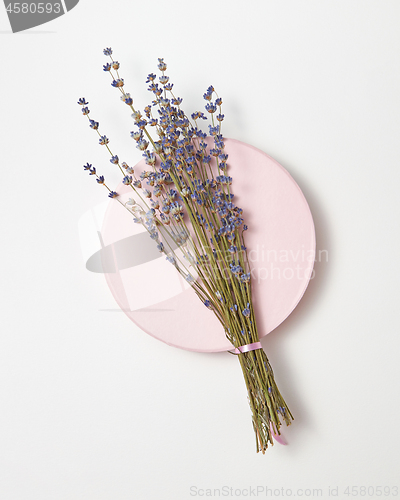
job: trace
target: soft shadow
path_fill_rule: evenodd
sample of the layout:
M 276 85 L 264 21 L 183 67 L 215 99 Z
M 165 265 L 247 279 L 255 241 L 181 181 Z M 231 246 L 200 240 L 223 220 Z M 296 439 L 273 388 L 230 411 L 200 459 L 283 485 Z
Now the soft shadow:
M 39 34 L 45 34 L 58 33 L 55 31 L 28 31 L 30 30 L 13 33 L 11 30 L 8 31 L 0 31 L 0 34 L 13 34 L 17 35 L 26 34 L 32 35 Z
M 139 312 L 148 313 L 161 312 L 170 311 L 174 311 L 174 309 L 165 309 L 167 308 L 161 309 L 142 309 L 136 310 L 117 308 L 119 309 L 99 309 L 99 312 L 114 312 L 118 313 L 123 312 L 130 312 L 141 313 Z
M 58 33 L 55 31 L 34 31 L 26 30 L 28 31 L 23 31 L 15 33 L 16 34 L 27 34 L 31 35 L 40 34 L 49 34 Z
M 314 265 L 314 276 L 311 280 L 301 300 L 291 314 L 276 329 L 261 340 L 264 349 L 272 361 L 271 362 L 278 385 L 294 416 L 296 424 L 308 427 L 312 427 L 311 416 L 302 403 L 302 389 L 298 384 L 296 375 L 289 363 L 282 348 L 282 339 L 296 334 L 299 325 L 316 307 L 319 301 L 323 300 L 325 290 L 328 283 L 330 250 L 331 250 L 329 223 L 323 210 L 322 203 L 316 194 L 309 189 L 305 181 L 296 173 L 296 181 L 308 202 L 314 221 L 316 236 L 316 261 Z M 328 256 L 326 261 L 326 254 L 322 253 L 321 261 L 318 252 L 322 250 L 327 250 Z
M 312 428 L 313 424 L 311 415 L 303 404 L 302 393 L 306 390 L 299 385 L 296 374 L 289 362 L 282 348 L 283 339 L 297 334 L 299 325 L 308 315 L 312 314 L 318 303 L 323 300 L 328 281 L 330 252 L 331 248 L 329 223 L 327 215 L 323 212 L 323 203 L 319 196 L 308 187 L 306 181 L 296 172 L 296 181 L 308 202 L 313 218 L 316 236 L 316 261 L 314 265 L 315 273 L 308 286 L 301 300 L 293 311 L 276 329 L 261 340 L 262 345 L 270 360 L 278 386 L 288 405 L 294 417 L 295 426 L 302 426 L 306 428 Z M 219 353 L 198 353 L 203 356 L 207 354 L 211 356 L 221 358 L 221 364 L 228 353 Z M 320 261 L 318 257 L 320 250 L 328 250 L 328 260 L 325 262 L 325 253 Z M 294 433 L 289 440 L 294 441 Z M 285 165 L 290 173 L 290 166 Z M 290 432 L 283 429 L 283 433 Z

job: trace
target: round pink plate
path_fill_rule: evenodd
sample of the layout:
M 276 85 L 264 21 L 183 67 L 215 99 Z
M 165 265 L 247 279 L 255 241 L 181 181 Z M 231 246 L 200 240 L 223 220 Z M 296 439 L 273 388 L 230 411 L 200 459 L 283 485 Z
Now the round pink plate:
M 252 276 L 253 298 L 260 338 L 272 331 L 293 311 L 304 293 L 312 275 L 315 256 L 315 230 L 309 207 L 299 187 L 285 169 L 269 156 L 256 148 L 232 139 L 225 139 L 228 156 L 229 175 L 233 178 L 232 190 L 235 204 L 243 209 L 243 218 L 250 229 L 245 233 Z M 211 310 L 207 309 L 173 267 L 158 250 L 142 226 L 133 222 L 131 214 L 115 200 L 111 200 L 105 215 L 102 229 L 103 265 L 108 286 L 119 306 L 131 320 L 145 332 L 172 346 L 199 352 L 214 352 L 230 350 L 232 346 L 226 338 L 223 329 Z M 132 194 L 132 190 L 121 183 L 116 189 L 122 202 L 127 201 Z M 142 160 L 135 168 L 135 173 L 145 170 L 147 166 Z

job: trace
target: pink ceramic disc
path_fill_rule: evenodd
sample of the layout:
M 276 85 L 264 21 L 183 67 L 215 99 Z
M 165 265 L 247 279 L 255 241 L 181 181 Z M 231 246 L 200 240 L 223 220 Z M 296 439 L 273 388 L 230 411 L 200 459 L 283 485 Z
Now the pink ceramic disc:
M 225 139 L 226 151 L 229 155 L 229 175 L 233 177 L 232 191 L 235 195 L 235 204 L 243 209 L 243 217 L 250 229 L 245 233 L 249 259 L 252 270 L 252 290 L 260 338 L 273 330 L 292 312 L 303 295 L 312 274 L 315 255 L 315 233 L 312 217 L 307 203 L 299 187 L 285 169 L 269 156 L 256 148 L 232 139 Z M 147 244 L 150 239 L 142 226 L 134 223 L 131 215 L 115 200 L 111 200 L 105 216 L 102 231 L 103 244 L 113 262 L 111 267 L 105 263 L 106 279 L 111 291 L 119 306 L 133 322 L 150 335 L 172 346 L 199 352 L 215 352 L 228 350 L 232 348 L 213 312 L 207 309 L 177 272 L 154 247 L 154 252 Z M 122 184 L 116 188 L 122 202 L 127 201 L 133 190 Z M 135 168 L 136 175 L 147 168 L 143 160 Z

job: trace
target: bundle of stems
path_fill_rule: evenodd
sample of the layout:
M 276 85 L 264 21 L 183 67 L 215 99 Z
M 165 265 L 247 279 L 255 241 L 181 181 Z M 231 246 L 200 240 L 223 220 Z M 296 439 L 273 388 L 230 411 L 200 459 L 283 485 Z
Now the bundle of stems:
M 111 75 L 111 85 L 120 91 L 122 101 L 129 107 L 136 129 L 130 133 L 149 168 L 138 175 L 110 149 L 108 137 L 99 132 L 99 123 L 92 119 L 85 98 L 79 99 L 83 114 L 88 118 L 90 127 L 97 132 L 100 144 L 108 150 L 111 163 L 118 167 L 123 177 L 122 182 L 132 189 L 132 197 L 124 204 L 117 193 L 108 187 L 103 175 L 98 175 L 95 167 L 88 163 L 83 168 L 109 191 L 108 197 L 117 199 L 133 216 L 134 222 L 143 225 L 159 250 L 184 278 L 207 308 L 215 314 L 237 354 L 245 379 L 256 439 L 256 449 L 264 453 L 269 443 L 273 445 L 273 437 L 280 433 L 282 421 L 289 425 L 293 418 L 276 385 L 272 368 L 260 344 L 251 291 L 251 275 L 244 234 L 248 228 L 244 223 L 242 210 L 233 203 L 234 196 L 231 191 L 232 179 L 228 174 L 228 160 L 221 128 L 224 117 L 221 106 L 222 100 L 211 85 L 203 96 L 206 102 L 205 109 L 211 120 L 208 135 L 199 128 L 198 121 L 208 119 L 203 112 L 197 111 L 189 118 L 181 108 L 182 99 L 174 95 L 173 86 L 165 72 L 167 67 L 163 59 L 158 59 L 159 79 L 151 72 L 146 81 L 153 96 L 152 103 L 144 108 L 144 115 L 133 107 L 133 98 L 124 90 L 124 81 L 119 74 L 120 63 L 113 59 L 111 47 L 102 52 L 111 59 L 102 68 Z

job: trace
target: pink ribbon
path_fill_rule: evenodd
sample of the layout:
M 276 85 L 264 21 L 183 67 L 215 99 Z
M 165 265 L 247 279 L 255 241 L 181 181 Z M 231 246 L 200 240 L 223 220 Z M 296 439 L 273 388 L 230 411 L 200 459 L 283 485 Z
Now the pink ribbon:
M 278 434 L 278 432 L 276 428 L 276 426 L 271 420 L 270 425 L 270 429 L 272 433 L 275 440 L 282 445 L 287 445 L 287 443 L 285 439 L 282 434 Z
M 235 353 L 233 354 L 238 354 L 253 351 L 258 349 L 262 349 L 262 346 L 260 342 L 256 342 L 254 343 L 240 346 L 233 351 Z

